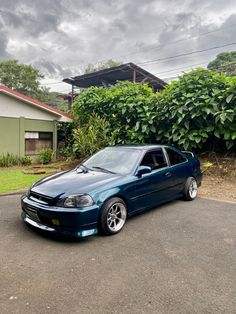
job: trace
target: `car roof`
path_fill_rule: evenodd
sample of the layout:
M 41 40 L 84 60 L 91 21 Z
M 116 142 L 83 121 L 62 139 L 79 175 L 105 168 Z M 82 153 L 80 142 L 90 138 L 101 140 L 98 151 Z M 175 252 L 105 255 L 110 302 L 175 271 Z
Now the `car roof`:
M 132 144 L 130 145 L 120 145 L 108 146 L 109 148 L 113 148 L 115 149 L 117 148 L 128 149 L 146 150 L 145 151 L 152 149 L 160 148 L 165 147 L 170 147 L 167 145 L 151 144 Z

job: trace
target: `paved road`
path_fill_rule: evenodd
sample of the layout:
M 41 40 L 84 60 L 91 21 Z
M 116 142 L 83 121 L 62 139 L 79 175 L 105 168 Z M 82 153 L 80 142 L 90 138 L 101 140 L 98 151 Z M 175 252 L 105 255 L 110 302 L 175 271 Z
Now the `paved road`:
M 125 228 L 120 234 L 110 237 L 98 236 L 76 241 L 57 240 L 40 235 L 25 227 L 19 218 L 19 196 L 0 197 L 0 313 L 28 314 L 37 313 L 159 313 L 236 313 L 236 205 L 200 199 L 190 202 L 176 201 L 130 219 Z

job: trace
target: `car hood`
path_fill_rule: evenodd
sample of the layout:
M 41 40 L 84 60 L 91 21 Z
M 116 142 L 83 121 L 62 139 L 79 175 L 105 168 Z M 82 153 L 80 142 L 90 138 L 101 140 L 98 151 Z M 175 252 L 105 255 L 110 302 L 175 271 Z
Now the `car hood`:
M 102 186 L 118 179 L 121 176 L 117 174 L 108 173 L 100 171 L 84 171 L 80 169 L 76 169 L 65 172 L 62 172 L 42 179 L 34 184 L 31 191 L 44 195 L 51 197 L 65 197 L 69 195 L 74 195 L 82 193 L 88 193 Z

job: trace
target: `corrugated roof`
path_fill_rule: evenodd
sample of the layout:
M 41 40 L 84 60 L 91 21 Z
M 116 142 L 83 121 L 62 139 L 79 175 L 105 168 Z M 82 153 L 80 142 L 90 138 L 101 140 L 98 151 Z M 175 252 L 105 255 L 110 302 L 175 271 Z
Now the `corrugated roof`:
M 106 69 L 95 72 L 73 77 L 64 79 L 63 82 L 83 88 L 87 88 L 91 86 L 103 86 L 105 82 L 108 86 L 109 84 L 113 85 L 118 81 L 122 81 L 126 80 L 130 81 L 134 81 L 138 83 L 147 83 L 156 90 L 162 90 L 167 83 L 140 67 L 132 63 L 127 63 L 119 66 Z

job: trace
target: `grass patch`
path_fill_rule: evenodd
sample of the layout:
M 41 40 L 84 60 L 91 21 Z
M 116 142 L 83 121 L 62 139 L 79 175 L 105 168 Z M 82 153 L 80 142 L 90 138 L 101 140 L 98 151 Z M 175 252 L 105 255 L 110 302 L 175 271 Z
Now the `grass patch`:
M 5 193 L 17 190 L 24 189 L 30 187 L 33 183 L 41 178 L 46 176 L 48 174 L 35 175 L 29 174 L 25 174 L 21 171 L 24 169 L 11 169 L 7 168 L 9 169 L 0 169 L 0 183 L 1 181 L 0 188 L 0 193 Z
M 16 166 L 8 168 L 4 167 L 0 168 L 0 194 L 28 188 L 35 182 L 42 178 L 51 174 L 62 170 L 71 169 L 77 165 L 79 161 L 70 162 L 62 161 L 58 161 L 46 165 L 38 164 L 37 168 L 47 171 L 43 174 L 31 174 L 23 173 L 24 170 L 31 170 L 35 169 L 36 165 L 32 165 L 23 167 Z

